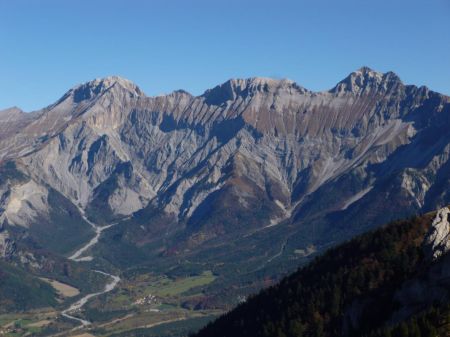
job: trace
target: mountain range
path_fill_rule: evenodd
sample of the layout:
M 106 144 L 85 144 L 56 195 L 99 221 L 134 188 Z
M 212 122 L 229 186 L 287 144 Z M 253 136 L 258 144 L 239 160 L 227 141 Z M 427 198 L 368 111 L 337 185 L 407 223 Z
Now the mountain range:
M 67 270 L 77 270 L 73 283 L 83 288 L 80 275 L 100 266 L 123 276 L 150 273 L 176 277 L 212 271 L 216 281 L 202 287 L 203 294 L 185 301 L 186 307 L 228 309 L 250 293 L 273 283 L 329 248 L 391 220 L 429 211 L 450 203 L 450 97 L 424 87 L 405 85 L 394 72 L 381 73 L 365 67 L 352 73 L 328 91 L 313 92 L 292 81 L 264 78 L 232 79 L 195 97 L 182 89 L 166 95 L 150 97 L 131 81 L 115 76 L 94 80 L 71 88 L 56 102 L 40 110 L 28 113 L 14 107 L 0 112 L 0 257 L 36 276 L 52 273 L 70 283 L 71 275 Z M 88 240 L 96 243 L 79 253 Z M 101 226 L 111 226 L 101 232 Z

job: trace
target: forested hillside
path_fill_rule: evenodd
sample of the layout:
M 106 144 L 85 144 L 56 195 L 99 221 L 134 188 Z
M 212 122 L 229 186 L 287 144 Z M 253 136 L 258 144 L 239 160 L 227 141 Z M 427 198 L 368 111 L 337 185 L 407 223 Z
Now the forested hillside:
M 426 215 L 392 223 L 376 231 L 358 237 L 336 248 L 330 250 L 307 266 L 285 278 L 277 285 L 263 291 L 207 326 L 195 335 L 195 337 L 224 336 L 272 336 L 283 337 L 306 336 L 317 337 L 334 336 L 447 336 L 449 329 L 449 299 L 450 285 L 447 273 L 450 260 L 448 254 L 433 262 L 424 253 L 423 244 L 424 238 L 433 220 L 433 214 Z M 406 304 L 401 295 L 409 290 L 408 300 L 414 304 Z M 429 294 L 424 296 L 420 293 L 424 288 Z M 411 288 L 418 293 L 411 293 Z
M 10 312 L 14 312 L 18 310 L 28 310 L 41 307 L 50 306 L 54 306 L 57 304 L 55 291 L 50 285 L 29 274 L 2 261 L 0 261 L 0 314 Z

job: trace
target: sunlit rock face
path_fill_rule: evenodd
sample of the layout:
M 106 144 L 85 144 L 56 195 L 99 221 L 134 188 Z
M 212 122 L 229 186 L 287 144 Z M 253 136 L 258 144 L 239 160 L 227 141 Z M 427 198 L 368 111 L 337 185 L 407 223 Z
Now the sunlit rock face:
M 339 228 L 369 227 L 403 215 L 433 208 L 450 200 L 449 188 L 450 122 L 450 99 L 423 87 L 404 85 L 395 73 L 380 73 L 365 67 L 354 72 L 329 91 L 311 92 L 292 81 L 263 78 L 232 79 L 196 97 L 182 90 L 163 96 L 149 97 L 130 81 L 114 76 L 85 83 L 69 90 L 58 102 L 28 115 L 15 108 L 0 112 L 0 146 L 0 161 L 15 161 L 18 170 L 25 175 L 36 193 L 28 193 L 25 185 L 6 187 L 3 208 L 11 222 L 25 227 L 33 222 L 38 213 L 45 218 L 47 190 L 51 188 L 82 209 L 106 212 L 112 216 L 128 216 L 148 206 L 172 216 L 193 232 L 203 232 L 206 239 L 235 231 L 267 227 L 286 222 L 296 224 L 319 219 L 323 229 L 337 222 Z M 13 215 L 19 205 L 17 200 L 26 212 L 27 216 Z
M 450 225 L 448 217 L 449 217 L 450 211 L 447 206 L 438 210 L 438 211 L 427 236 L 424 243 L 424 249 L 427 256 L 431 259 L 436 259 L 450 251 Z

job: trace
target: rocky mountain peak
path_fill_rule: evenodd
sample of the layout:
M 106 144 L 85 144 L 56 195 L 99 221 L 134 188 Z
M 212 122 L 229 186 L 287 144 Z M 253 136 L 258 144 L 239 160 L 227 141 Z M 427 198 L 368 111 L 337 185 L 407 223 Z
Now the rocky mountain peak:
M 187 91 L 183 89 L 177 89 L 179 90 L 175 90 L 170 94 L 181 95 L 192 96 L 192 94 Z
M 0 119 L 2 119 L 7 118 L 7 119 L 24 114 L 24 112 L 19 108 L 15 106 L 2 110 L 0 110 Z
M 388 72 L 384 73 L 375 71 L 368 67 L 365 66 L 353 72 L 343 80 L 336 85 L 331 91 L 332 93 L 339 94 L 352 93 L 352 94 L 385 93 L 389 93 L 404 85 L 403 84 L 398 76 L 392 72 Z
M 110 76 L 103 78 L 95 79 L 91 81 L 81 84 L 70 90 L 68 94 L 73 95 L 73 99 L 76 104 L 84 100 L 87 100 L 100 95 L 109 90 L 115 88 L 128 92 L 134 96 L 143 96 L 145 95 L 139 87 L 129 80 L 118 76 Z M 66 94 L 63 98 L 64 98 L 68 95 Z
M 231 79 L 226 82 L 206 91 L 201 97 L 204 97 L 207 104 L 214 105 L 220 105 L 228 101 L 236 100 L 239 97 L 245 100 L 249 97 L 252 97 L 259 94 L 272 94 L 283 90 L 290 91 L 294 91 L 298 93 L 304 93 L 308 91 L 306 89 L 298 85 L 294 81 L 287 79 L 276 79 L 260 77 L 251 77 L 253 78 L 239 79 Z
M 450 211 L 447 206 L 437 211 L 437 214 L 427 235 L 424 242 L 424 251 L 427 257 L 431 259 L 437 259 L 442 255 L 450 251 L 450 228 L 449 217 Z

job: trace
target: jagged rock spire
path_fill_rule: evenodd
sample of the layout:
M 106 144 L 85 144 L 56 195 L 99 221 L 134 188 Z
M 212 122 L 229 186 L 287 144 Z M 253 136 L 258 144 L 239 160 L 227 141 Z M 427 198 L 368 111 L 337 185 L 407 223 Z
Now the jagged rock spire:
M 383 73 L 375 71 L 368 67 L 361 67 L 361 68 L 353 72 L 335 86 L 330 92 L 338 94 L 342 94 L 347 92 L 355 94 L 374 92 L 388 92 L 396 89 L 403 84 L 398 76 L 392 72 Z

